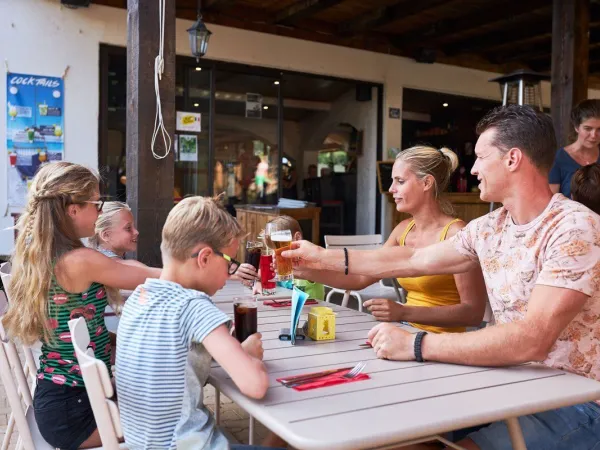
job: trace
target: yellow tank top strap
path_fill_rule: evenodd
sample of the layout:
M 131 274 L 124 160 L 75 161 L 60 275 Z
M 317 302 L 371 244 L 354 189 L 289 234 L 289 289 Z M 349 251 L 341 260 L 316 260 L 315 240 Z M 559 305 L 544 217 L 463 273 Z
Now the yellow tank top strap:
M 447 236 L 450 226 L 455 223 L 460 221 L 462 219 L 458 218 L 455 218 L 444 227 L 440 236 L 440 242 L 445 240 Z
M 413 220 L 411 220 L 403 232 L 398 241 L 400 246 L 404 246 L 406 237 L 411 230 L 415 225 L 415 221 Z

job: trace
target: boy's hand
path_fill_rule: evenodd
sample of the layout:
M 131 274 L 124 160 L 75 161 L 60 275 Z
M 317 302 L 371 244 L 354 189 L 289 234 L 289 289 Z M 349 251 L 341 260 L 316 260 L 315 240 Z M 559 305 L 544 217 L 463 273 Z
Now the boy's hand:
M 261 339 L 262 337 L 261 333 L 255 333 L 250 336 L 241 344 L 243 349 L 251 356 L 262 361 L 264 352 Z

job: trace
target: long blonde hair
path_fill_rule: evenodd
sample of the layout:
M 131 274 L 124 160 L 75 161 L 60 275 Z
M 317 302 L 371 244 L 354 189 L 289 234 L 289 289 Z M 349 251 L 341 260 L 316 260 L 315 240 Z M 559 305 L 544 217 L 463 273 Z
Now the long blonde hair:
M 413 172 L 420 180 L 429 174 L 434 180 L 434 189 L 433 194 L 443 213 L 452 216 L 454 215 L 454 210 L 451 203 L 441 196 L 448 186 L 453 172 L 456 170 L 459 162 L 457 155 L 451 150 L 447 148 L 435 149 L 437 148 L 426 146 L 414 146 L 399 153 L 395 160 L 407 163 Z
M 53 335 L 48 323 L 48 298 L 53 272 L 54 264 L 59 257 L 69 251 L 83 246 L 72 226 L 67 210 L 69 205 L 82 203 L 90 199 L 99 186 L 98 176 L 90 170 L 80 165 L 67 162 L 57 162 L 42 166 L 33 179 L 29 193 L 27 205 L 17 224 L 19 232 L 14 253 L 11 259 L 12 265 L 11 280 L 9 286 L 12 300 L 2 322 L 10 336 L 19 338 L 24 344 L 31 344 L 39 339 L 50 340 Z
M 114 225 L 114 221 L 117 215 L 122 211 L 131 211 L 130 207 L 125 203 L 114 201 L 109 202 L 105 202 L 102 209 L 102 213 L 98 218 L 95 225 L 95 235 L 88 239 L 89 245 L 93 248 L 97 249 L 104 242 L 101 236 L 102 233 L 111 229 Z

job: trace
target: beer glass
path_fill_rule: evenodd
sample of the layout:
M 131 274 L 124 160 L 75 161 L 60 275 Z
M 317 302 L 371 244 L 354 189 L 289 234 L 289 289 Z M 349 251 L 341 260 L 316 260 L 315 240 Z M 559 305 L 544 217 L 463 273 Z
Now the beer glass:
M 291 249 L 292 235 L 291 231 L 283 227 L 276 223 L 267 223 L 265 230 L 265 242 L 269 248 L 273 249 L 275 254 L 276 278 L 277 281 L 293 280 L 293 267 L 291 259 L 284 258 L 281 256 L 282 252 Z

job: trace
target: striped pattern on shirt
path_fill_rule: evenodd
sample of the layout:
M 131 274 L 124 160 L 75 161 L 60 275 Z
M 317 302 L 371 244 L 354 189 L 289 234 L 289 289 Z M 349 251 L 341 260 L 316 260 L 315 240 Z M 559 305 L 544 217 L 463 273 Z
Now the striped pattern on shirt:
M 186 386 L 185 373 L 191 343 L 200 343 L 217 327 L 230 321 L 229 317 L 218 309 L 207 295 L 198 291 L 184 288 L 176 283 L 155 279 L 147 279 L 145 283 L 137 288 L 125 304 L 118 328 L 117 377 L 117 387 L 120 413 L 126 442 L 131 449 L 155 449 L 176 448 L 174 433 L 181 416 Z M 201 413 L 199 428 L 210 421 L 205 412 Z M 206 371 L 210 370 L 210 359 L 208 359 Z

